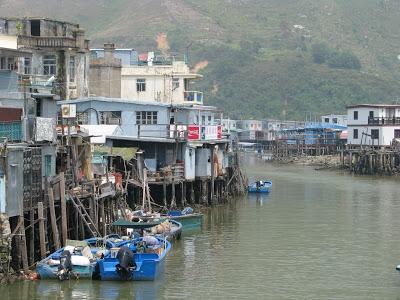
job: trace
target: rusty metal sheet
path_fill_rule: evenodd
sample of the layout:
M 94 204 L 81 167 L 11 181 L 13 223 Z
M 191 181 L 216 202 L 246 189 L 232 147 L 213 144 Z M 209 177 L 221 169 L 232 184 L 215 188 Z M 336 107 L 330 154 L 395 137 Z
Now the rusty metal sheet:
M 21 121 L 22 111 L 22 109 L 18 108 L 14 108 L 0 107 L 0 121 L 4 122 L 15 121 Z

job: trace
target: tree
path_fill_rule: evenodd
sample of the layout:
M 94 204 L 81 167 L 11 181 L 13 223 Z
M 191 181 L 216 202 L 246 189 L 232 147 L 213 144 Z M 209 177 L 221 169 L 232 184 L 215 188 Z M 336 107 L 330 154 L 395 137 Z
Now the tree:
M 312 55 L 314 63 L 322 64 L 325 63 L 329 56 L 330 56 L 331 52 L 329 48 L 326 44 L 322 43 L 317 43 L 319 44 L 313 44 L 312 47 L 311 52 L 312 50 Z

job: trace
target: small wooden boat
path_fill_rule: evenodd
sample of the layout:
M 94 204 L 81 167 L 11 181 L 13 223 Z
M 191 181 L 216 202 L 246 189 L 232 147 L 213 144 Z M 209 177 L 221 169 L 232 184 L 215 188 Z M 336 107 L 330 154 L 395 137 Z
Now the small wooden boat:
M 248 192 L 251 193 L 269 193 L 269 190 L 272 186 L 272 182 L 270 181 L 256 181 L 248 186 Z
M 122 243 L 119 247 L 113 248 L 109 254 L 102 259 L 98 260 L 95 271 L 94 276 L 102 280 L 127 281 L 144 281 L 155 280 L 163 270 L 165 258 L 171 247 L 170 242 L 165 239 L 158 238 L 153 236 L 146 236 Z

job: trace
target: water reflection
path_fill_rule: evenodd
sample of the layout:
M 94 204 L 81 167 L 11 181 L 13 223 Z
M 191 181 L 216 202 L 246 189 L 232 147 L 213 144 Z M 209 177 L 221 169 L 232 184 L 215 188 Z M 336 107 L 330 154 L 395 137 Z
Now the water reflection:
M 20 283 L 0 289 L 1 299 L 187 299 L 361 299 L 397 299 L 400 294 L 400 275 L 393 269 L 400 261 L 400 245 L 398 235 L 400 231 L 400 204 L 399 199 L 400 187 L 397 179 L 351 176 L 337 172 L 319 171 L 306 167 L 269 165 L 249 157 L 247 161 L 249 178 L 267 178 L 273 181 L 273 188 L 269 194 L 249 195 L 240 199 L 232 199 L 228 205 L 214 207 L 206 213 L 202 230 L 193 234 L 185 233 L 181 241 L 175 242 L 166 260 L 164 277 L 154 282 L 110 282 L 86 281 L 58 283 L 45 281 Z

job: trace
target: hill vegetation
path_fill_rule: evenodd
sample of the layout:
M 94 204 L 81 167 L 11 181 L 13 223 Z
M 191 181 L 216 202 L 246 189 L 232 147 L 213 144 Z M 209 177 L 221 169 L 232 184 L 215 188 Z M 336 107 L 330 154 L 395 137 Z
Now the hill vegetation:
M 183 54 L 188 46 L 191 66 L 198 65 L 205 77 L 193 88 L 205 90 L 207 103 L 218 106 L 236 118 L 267 118 L 304 119 L 306 115 L 315 115 L 327 113 L 344 113 L 346 105 L 357 103 L 394 103 L 400 95 L 400 61 L 397 57 L 400 53 L 400 1 L 394 0 L 204 0 L 88 0 L 84 1 L 16 0 L 0 0 L 1 15 L 37 15 L 58 18 L 80 23 L 87 31 L 93 46 L 100 46 L 103 42 L 112 41 L 121 47 L 132 47 L 143 51 L 157 47 L 156 36 L 161 32 L 166 33 L 170 51 Z

